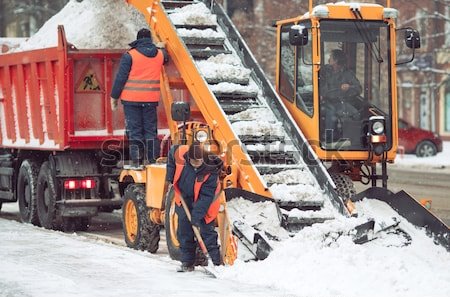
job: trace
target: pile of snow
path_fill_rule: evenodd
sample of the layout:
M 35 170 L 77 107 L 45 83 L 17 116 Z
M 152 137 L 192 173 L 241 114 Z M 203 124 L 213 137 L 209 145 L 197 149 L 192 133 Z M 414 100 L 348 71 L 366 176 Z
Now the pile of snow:
M 176 8 L 169 16 L 173 24 L 178 25 L 217 25 L 217 17 L 211 13 L 204 3 L 195 3 L 197 4 L 188 5 L 181 8 Z
M 122 0 L 86 0 L 79 2 L 75 0 L 71 0 L 64 8 L 45 23 L 36 34 L 23 43 L 14 51 L 22 51 L 57 46 L 57 25 L 64 25 L 67 40 L 78 49 L 122 49 L 127 48 L 129 43 L 136 39 L 137 32 L 142 28 L 148 26 L 142 14 Z
M 21 43 L 25 42 L 28 39 L 26 38 L 12 38 L 0 37 L 0 54 L 9 52 L 10 51 L 14 50 L 14 49 L 19 47 Z
M 281 123 L 270 123 L 264 120 L 258 120 L 254 121 L 244 121 L 236 122 L 232 124 L 233 130 L 240 136 L 250 135 L 253 136 L 275 136 L 284 137 L 284 131 Z
M 264 119 L 268 121 L 269 122 L 276 122 L 276 119 L 272 111 L 267 108 L 251 108 L 229 116 L 227 117 L 232 121 L 237 121 L 242 120 L 240 121 L 248 120 L 248 121 L 260 119 Z
M 307 184 L 314 185 L 317 183 L 316 181 L 309 172 L 299 169 L 292 169 L 290 170 L 285 170 L 275 174 L 269 174 L 263 175 L 264 180 L 268 183 L 274 183 L 295 184 Z
M 209 85 L 210 90 L 214 92 L 215 93 L 246 93 L 252 95 L 256 95 L 258 92 L 258 87 L 254 81 L 250 81 L 248 85 L 242 85 L 234 83 L 226 82 L 221 82 L 217 84 L 215 84 Z
M 234 266 L 221 269 L 221 278 L 236 279 L 255 285 L 267 285 L 282 290 L 286 290 L 298 296 L 450 296 L 450 276 L 448 269 L 450 254 L 441 246 L 435 245 L 424 230 L 415 227 L 403 219 L 399 226 L 413 238 L 409 246 L 398 246 L 398 237 L 379 238 L 363 245 L 354 244 L 351 236 L 344 233 L 356 224 L 373 215 L 388 218 L 399 215 L 382 201 L 366 199 L 356 205 L 361 210 L 359 218 L 346 218 L 338 216 L 334 220 L 304 228 L 292 238 L 285 240 L 263 261 L 246 263 L 237 260 Z M 339 233 L 343 234 L 331 240 L 328 238 Z
M 204 30 L 194 29 L 187 29 L 179 28 L 181 29 L 177 29 L 177 32 L 180 37 L 202 38 L 217 39 L 223 39 L 227 36 L 222 32 L 218 32 L 209 28 Z
M 241 61 L 235 55 L 229 55 L 221 54 L 216 56 L 212 56 L 206 60 L 195 61 L 202 75 L 208 81 L 217 81 L 238 82 L 242 84 L 248 84 L 250 77 L 251 71 L 242 65 Z
M 276 199 L 284 201 L 309 201 L 320 202 L 325 200 L 324 195 L 320 193 L 319 188 L 317 184 L 312 185 L 308 184 L 298 185 L 276 184 L 270 186 L 270 190 L 273 194 Z

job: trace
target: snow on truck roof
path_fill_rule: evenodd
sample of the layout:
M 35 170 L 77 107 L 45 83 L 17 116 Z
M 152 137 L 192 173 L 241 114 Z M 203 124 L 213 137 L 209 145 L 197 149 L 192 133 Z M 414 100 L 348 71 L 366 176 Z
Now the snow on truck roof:
M 58 25 L 64 25 L 67 40 L 78 49 L 121 49 L 128 48 L 128 44 L 134 40 L 139 29 L 143 27 L 148 27 L 144 17 L 133 7 L 129 5 L 123 0 L 85 0 L 81 2 L 71 0 L 64 8 L 46 22 L 37 33 L 21 44 L 15 51 L 23 51 L 57 46 L 58 39 L 57 32 Z

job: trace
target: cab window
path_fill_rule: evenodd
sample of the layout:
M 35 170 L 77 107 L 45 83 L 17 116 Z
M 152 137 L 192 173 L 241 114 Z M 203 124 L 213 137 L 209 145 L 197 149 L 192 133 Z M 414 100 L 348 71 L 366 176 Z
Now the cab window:
M 297 47 L 297 55 L 296 92 L 296 104 L 297 108 L 298 108 L 312 118 L 313 112 L 313 79 L 312 56 L 312 42 L 310 39 L 307 45 Z M 308 36 L 312 37 L 311 30 L 311 26 L 310 22 L 299 23 L 308 29 Z
M 289 41 L 289 31 L 293 24 L 286 24 L 281 27 L 280 46 L 280 54 L 279 61 L 280 59 L 279 72 L 279 91 L 281 95 L 285 97 L 288 101 L 294 102 L 294 98 L 295 66 L 295 46 L 291 45 Z

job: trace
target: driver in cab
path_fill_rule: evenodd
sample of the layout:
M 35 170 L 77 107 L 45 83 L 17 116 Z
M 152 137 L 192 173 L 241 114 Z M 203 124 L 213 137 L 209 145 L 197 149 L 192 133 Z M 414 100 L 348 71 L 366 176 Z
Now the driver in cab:
M 343 51 L 338 49 L 333 49 L 330 54 L 329 60 L 329 64 L 323 66 L 319 73 L 320 101 L 324 112 L 321 116 L 324 120 L 325 128 L 324 126 L 326 132 L 321 135 L 327 142 L 334 141 L 341 136 L 338 132 L 338 115 L 345 113 L 352 114 L 356 113 L 357 111 L 350 103 L 346 102 L 349 98 L 354 97 L 360 94 L 362 90 L 361 84 L 360 83 L 353 72 L 346 68 L 346 57 Z

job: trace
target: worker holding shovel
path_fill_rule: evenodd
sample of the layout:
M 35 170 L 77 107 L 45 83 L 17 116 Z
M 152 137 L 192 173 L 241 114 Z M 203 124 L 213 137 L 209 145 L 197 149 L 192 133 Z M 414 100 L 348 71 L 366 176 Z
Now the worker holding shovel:
M 223 162 L 216 156 L 211 154 L 207 154 L 204 150 L 201 143 L 195 142 L 189 146 L 184 145 L 173 147 L 169 153 L 166 181 L 173 184 L 178 222 L 177 236 L 180 243 L 181 257 L 182 266 L 177 270 L 180 272 L 193 271 L 195 266 L 197 241 L 204 253 L 209 255 L 214 265 L 221 265 L 221 258 L 218 243 L 218 236 L 215 230 L 215 219 L 218 213 L 220 204 L 218 197 L 221 190 L 219 179 L 219 173 Z

